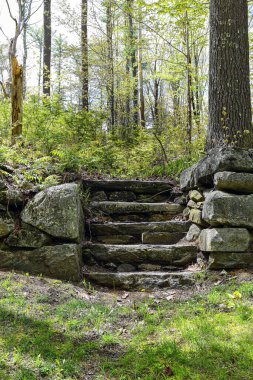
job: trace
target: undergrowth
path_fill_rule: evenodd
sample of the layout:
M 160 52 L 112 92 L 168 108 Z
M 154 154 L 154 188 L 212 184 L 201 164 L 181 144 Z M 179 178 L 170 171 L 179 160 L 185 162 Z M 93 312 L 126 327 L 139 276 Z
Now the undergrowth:
M 129 178 L 140 178 L 169 176 L 177 178 L 182 170 L 188 167 L 199 159 L 203 148 L 204 132 L 195 132 L 191 148 L 191 155 L 186 142 L 185 127 L 173 124 L 170 119 L 160 130 L 158 139 L 152 128 L 142 129 L 137 130 L 134 135 L 130 130 L 128 134 L 122 134 L 122 128 L 118 127 L 116 133 L 108 133 L 105 126 L 106 116 L 98 111 L 88 112 L 81 112 L 73 107 L 62 105 L 56 97 L 49 102 L 45 98 L 43 102 L 34 96 L 30 96 L 24 105 L 23 133 L 14 146 L 10 145 L 11 138 L 10 133 L 10 103 L 4 99 L 0 103 L 0 162 L 7 162 L 13 165 L 24 165 L 29 167 L 31 177 L 41 176 L 45 179 L 44 170 L 53 174 L 61 173 L 65 171 L 84 171 L 88 174 L 108 175 L 112 177 Z

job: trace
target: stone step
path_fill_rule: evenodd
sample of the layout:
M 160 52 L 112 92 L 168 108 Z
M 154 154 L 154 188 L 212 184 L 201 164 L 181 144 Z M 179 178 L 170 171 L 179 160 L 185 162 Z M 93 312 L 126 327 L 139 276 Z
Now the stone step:
M 146 244 L 175 244 L 185 236 L 190 227 L 190 223 L 182 221 L 170 221 L 168 222 L 150 222 L 128 223 L 122 223 L 118 222 L 101 224 L 91 223 L 87 223 L 87 237 L 93 241 L 108 244 L 134 244 L 142 242 Z
M 187 233 L 192 223 L 188 221 L 169 221 L 165 222 L 152 222 L 126 223 L 122 222 L 106 223 L 102 224 L 100 223 L 89 223 L 86 230 L 90 230 L 92 237 L 96 236 L 115 235 L 137 235 L 141 236 L 142 233 L 147 232 L 168 232 L 183 233 Z
M 85 278 L 90 281 L 93 281 L 98 284 L 104 286 L 114 288 L 119 288 L 127 290 L 143 290 L 141 289 L 150 290 L 155 290 L 163 288 L 185 288 L 190 286 L 194 286 L 196 273 L 188 271 L 181 272 L 147 272 L 113 273 L 103 273 L 99 272 L 85 273 Z
M 155 263 L 167 265 L 171 265 L 181 268 L 185 268 L 191 264 L 196 263 L 198 250 L 196 246 L 184 243 L 186 244 L 168 245 L 149 245 L 145 244 L 133 245 L 117 245 L 95 244 L 88 244 L 83 247 L 83 251 L 84 261 L 87 262 L 92 259 L 100 263 L 113 263 L 118 264 L 127 263 L 131 264 L 146 263 Z
M 149 203 L 127 202 L 114 202 L 106 201 L 104 202 L 90 202 L 90 210 L 96 214 L 101 214 L 105 217 L 109 217 L 113 220 L 126 221 L 160 221 L 169 220 L 173 217 L 183 212 L 183 208 L 181 205 L 173 203 Z
M 145 232 L 141 235 L 101 235 L 92 237 L 92 242 L 96 242 L 106 244 L 139 244 L 141 243 L 145 244 L 166 245 L 177 244 L 178 242 L 186 237 L 186 233 L 168 232 Z
M 87 189 L 91 190 L 92 192 L 97 191 L 110 191 L 108 192 L 117 191 L 130 191 L 139 194 L 156 194 L 166 192 L 170 192 L 176 184 L 171 181 L 166 182 L 164 181 L 150 181 L 128 180 L 83 180 L 83 184 L 84 190 Z

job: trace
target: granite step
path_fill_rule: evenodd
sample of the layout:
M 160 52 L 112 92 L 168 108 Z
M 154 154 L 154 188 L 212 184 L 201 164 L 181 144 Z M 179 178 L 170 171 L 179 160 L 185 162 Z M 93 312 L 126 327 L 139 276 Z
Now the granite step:
M 164 222 L 128 222 L 112 222 L 101 224 L 103 223 L 90 223 L 87 227 L 88 230 L 90 230 L 92 237 L 98 236 L 113 235 L 141 235 L 145 232 L 166 232 L 183 233 L 187 233 L 192 223 L 188 221 L 166 221 Z
M 153 222 L 125 223 L 115 222 L 100 224 L 102 223 L 87 223 L 87 237 L 93 241 L 108 244 L 135 244 L 139 243 L 152 244 L 175 244 L 185 236 L 189 229 L 191 223 L 182 221 L 171 221 L 167 222 Z
M 125 245 L 93 244 L 86 244 L 83 248 L 83 252 L 84 262 L 89 262 L 89 260 L 94 260 L 99 263 L 112 263 L 117 264 L 128 263 L 133 265 L 141 263 L 157 263 L 161 265 L 171 265 L 180 268 L 185 268 L 197 261 L 197 255 L 198 249 L 195 245 L 184 243 L 186 244 L 164 245 L 151 245 L 145 244 Z
M 135 221 L 164 221 L 169 220 L 183 212 L 183 208 L 181 205 L 173 203 L 149 203 L 127 202 L 115 202 L 105 201 L 103 202 L 91 202 L 89 206 L 90 209 L 93 214 L 111 218 L 112 220 L 119 221 L 128 221 L 126 222 Z
M 112 288 L 116 288 L 128 290 L 152 290 L 152 291 L 164 288 L 188 288 L 195 285 L 196 272 L 186 271 L 180 272 L 142 272 L 118 273 L 98 272 L 86 273 L 84 274 L 85 278 L 89 281 L 95 282 L 96 284 Z
M 110 191 L 108 192 L 117 191 L 130 191 L 139 194 L 155 194 L 167 192 L 169 193 L 175 185 L 175 183 L 171 181 L 166 182 L 164 181 L 150 181 L 128 180 L 82 180 L 84 190 L 87 189 L 91 190 L 92 192 L 97 191 Z

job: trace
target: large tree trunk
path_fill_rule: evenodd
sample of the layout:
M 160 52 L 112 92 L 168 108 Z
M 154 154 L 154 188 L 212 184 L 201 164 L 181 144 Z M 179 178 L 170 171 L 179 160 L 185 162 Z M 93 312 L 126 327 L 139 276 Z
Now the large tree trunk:
M 12 103 L 12 144 L 14 144 L 17 137 L 22 134 L 22 121 L 23 89 L 23 70 L 22 65 L 19 65 L 16 57 L 14 56 L 11 61 L 12 65 L 12 95 L 11 99 Z
M 51 0 L 44 0 L 44 41 L 43 62 L 43 94 L 46 95 L 50 96 L 51 78 Z
M 222 145 L 237 146 L 243 148 L 252 148 L 253 144 L 253 129 L 251 123 L 251 107 L 249 73 L 249 53 L 248 30 L 248 4 L 247 0 L 231 0 L 227 1 L 215 0 L 211 0 L 210 5 L 210 62 L 209 109 L 209 123 L 207 143 L 207 149 Z
M 81 70 L 82 74 L 82 106 L 83 110 L 88 111 L 89 109 L 89 81 L 88 74 L 89 76 L 88 63 L 88 27 L 87 23 L 88 19 L 88 0 L 82 0 L 81 19 L 81 40 L 82 62 Z

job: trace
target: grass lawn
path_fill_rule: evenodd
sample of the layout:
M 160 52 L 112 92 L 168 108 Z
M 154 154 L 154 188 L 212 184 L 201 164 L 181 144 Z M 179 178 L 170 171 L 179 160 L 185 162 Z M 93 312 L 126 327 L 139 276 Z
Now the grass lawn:
M 66 379 L 71 380 L 107 379 L 132 380 L 155 380 L 171 378 L 177 380 L 226 380 L 252 380 L 253 373 L 253 275 L 240 273 L 232 277 L 215 275 L 212 280 L 200 281 L 194 290 L 160 291 L 155 293 L 139 292 L 132 293 L 108 291 L 85 286 L 80 287 L 54 280 L 36 277 L 0 272 L 0 380 Z

